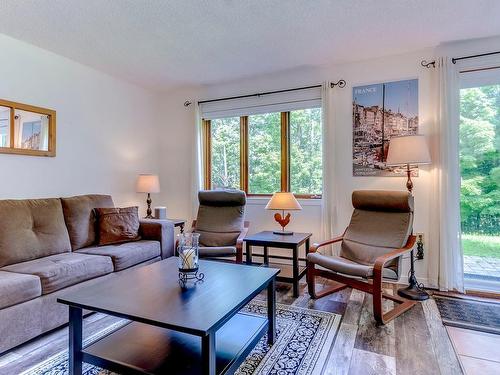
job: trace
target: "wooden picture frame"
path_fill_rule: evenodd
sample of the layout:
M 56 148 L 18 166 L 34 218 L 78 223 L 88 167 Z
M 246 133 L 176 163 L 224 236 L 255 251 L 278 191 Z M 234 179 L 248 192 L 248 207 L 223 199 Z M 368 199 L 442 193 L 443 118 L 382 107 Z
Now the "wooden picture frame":
M 6 100 L 0 99 L 0 107 L 3 107 L 10 111 L 8 118 L 9 122 L 8 141 L 7 145 L 0 144 L 0 153 L 7 154 L 13 154 L 33 156 L 56 157 L 56 111 L 50 109 L 24 104 Z M 41 123 L 33 122 L 27 122 L 19 124 L 17 131 L 15 121 L 18 119 L 21 112 L 38 116 L 47 116 L 46 121 L 47 133 L 43 142 L 47 146 L 40 150 L 41 134 L 43 132 Z M 22 139 L 24 129 L 28 129 L 31 124 L 31 132 L 32 136 L 27 140 Z M 35 138 L 38 148 L 30 148 L 33 144 Z M 39 129 L 36 134 L 34 129 L 37 125 Z

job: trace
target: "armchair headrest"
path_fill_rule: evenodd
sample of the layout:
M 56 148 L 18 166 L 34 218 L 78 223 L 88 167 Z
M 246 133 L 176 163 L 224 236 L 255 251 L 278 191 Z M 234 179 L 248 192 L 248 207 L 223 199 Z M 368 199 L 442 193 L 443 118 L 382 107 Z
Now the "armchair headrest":
M 395 191 L 373 190 L 359 190 L 352 193 L 352 203 L 354 208 L 364 210 L 371 211 L 394 212 L 413 212 L 414 208 L 414 199 L 412 195 L 405 191 Z
M 199 191 L 198 196 L 199 201 L 200 205 L 221 207 L 222 206 L 245 206 L 246 202 L 246 196 L 245 192 L 238 190 L 205 190 Z

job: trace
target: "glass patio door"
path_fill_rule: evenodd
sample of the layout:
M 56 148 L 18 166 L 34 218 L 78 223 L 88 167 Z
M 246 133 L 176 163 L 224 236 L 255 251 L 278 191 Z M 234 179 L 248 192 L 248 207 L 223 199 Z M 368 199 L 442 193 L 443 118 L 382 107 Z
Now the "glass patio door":
M 460 108 L 460 159 L 461 181 L 461 213 L 462 245 L 464 256 L 464 273 L 466 289 L 480 290 L 500 292 L 500 69 L 461 72 Z

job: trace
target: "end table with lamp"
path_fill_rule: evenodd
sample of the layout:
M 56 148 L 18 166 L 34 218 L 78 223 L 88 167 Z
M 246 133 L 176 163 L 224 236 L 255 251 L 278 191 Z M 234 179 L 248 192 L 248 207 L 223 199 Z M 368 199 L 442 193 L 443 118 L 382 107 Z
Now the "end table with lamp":
M 306 257 L 309 250 L 311 233 L 302 233 L 296 232 L 290 235 L 275 234 L 273 231 L 264 231 L 244 237 L 246 252 L 246 263 L 250 265 L 254 264 L 253 257 L 255 256 L 263 258 L 263 266 L 267 266 L 281 270 L 276 279 L 278 281 L 293 283 L 293 297 L 299 297 L 299 280 L 305 275 L 307 270 L 306 263 L 306 258 L 299 257 L 299 249 L 304 244 Z M 269 254 L 269 247 L 276 248 L 292 250 L 292 256 L 278 255 L 273 255 Z M 270 259 L 290 260 L 292 264 L 275 263 L 271 263 Z M 253 254 L 252 249 L 253 246 L 263 247 L 263 253 Z
M 254 234 L 246 236 L 244 239 L 246 250 L 246 260 L 247 264 L 253 264 L 253 256 L 263 257 L 263 265 L 275 268 L 279 268 L 280 272 L 276 279 L 278 281 L 293 283 L 293 293 L 294 297 L 299 297 L 299 280 L 305 275 L 307 268 L 305 263 L 307 259 L 299 257 L 299 248 L 304 245 L 306 257 L 309 250 L 311 233 L 302 233 L 289 231 L 285 231 L 285 227 L 289 224 L 291 217 L 290 213 L 285 214 L 286 211 L 297 210 L 303 209 L 300 204 L 291 192 L 276 192 L 272 197 L 266 206 L 266 210 L 277 210 L 282 212 L 274 215 L 275 220 L 279 223 L 282 229 L 273 231 L 264 231 Z M 273 255 L 269 254 L 269 247 L 276 248 L 292 250 L 292 256 L 278 255 Z M 269 259 L 278 259 L 291 261 L 291 264 L 275 263 L 271 263 Z M 263 247 L 263 253 L 253 254 L 252 249 L 253 246 Z
M 431 160 L 425 137 L 421 135 L 410 135 L 406 136 L 394 137 L 390 140 L 386 163 L 388 165 L 406 165 L 407 178 L 406 187 L 411 195 L 413 191 L 413 183 L 411 179 L 411 167 L 424 164 L 430 164 Z M 429 298 L 428 293 L 423 289 L 423 285 L 419 284 L 416 278 L 414 264 L 415 260 L 414 255 L 414 250 L 410 251 L 410 273 L 408 282 L 410 286 L 398 290 L 399 295 L 409 299 L 422 301 Z M 423 251 L 423 243 L 421 246 Z

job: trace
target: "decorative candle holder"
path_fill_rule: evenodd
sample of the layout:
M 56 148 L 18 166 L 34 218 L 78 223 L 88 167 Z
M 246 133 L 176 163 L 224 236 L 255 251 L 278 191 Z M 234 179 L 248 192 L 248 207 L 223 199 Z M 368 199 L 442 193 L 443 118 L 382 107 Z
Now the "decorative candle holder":
M 190 280 L 194 280 L 195 282 L 203 280 L 204 274 L 199 271 L 198 259 L 199 259 L 199 233 L 182 233 L 177 235 L 178 241 L 177 251 L 178 257 L 179 280 L 183 285 Z

